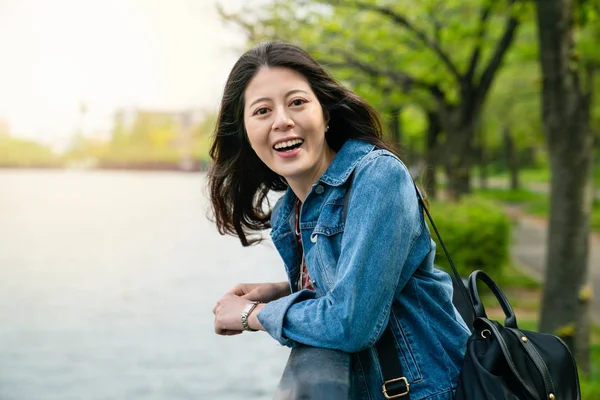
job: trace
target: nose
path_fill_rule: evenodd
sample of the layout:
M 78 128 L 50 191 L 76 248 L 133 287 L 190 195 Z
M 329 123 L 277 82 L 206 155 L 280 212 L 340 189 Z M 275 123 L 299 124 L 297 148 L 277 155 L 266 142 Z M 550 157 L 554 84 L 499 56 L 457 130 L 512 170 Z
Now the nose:
M 293 120 L 285 109 L 280 110 L 276 111 L 274 120 L 272 128 L 275 131 L 285 131 L 294 127 L 295 125 Z

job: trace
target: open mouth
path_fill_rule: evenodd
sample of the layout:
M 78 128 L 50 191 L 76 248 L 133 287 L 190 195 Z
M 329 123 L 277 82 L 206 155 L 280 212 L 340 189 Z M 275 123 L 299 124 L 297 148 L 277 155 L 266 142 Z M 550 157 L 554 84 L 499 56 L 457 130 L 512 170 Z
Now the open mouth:
M 303 139 L 295 139 L 287 141 L 278 143 L 273 146 L 274 149 L 279 152 L 289 152 L 294 150 L 302 145 L 304 141 Z

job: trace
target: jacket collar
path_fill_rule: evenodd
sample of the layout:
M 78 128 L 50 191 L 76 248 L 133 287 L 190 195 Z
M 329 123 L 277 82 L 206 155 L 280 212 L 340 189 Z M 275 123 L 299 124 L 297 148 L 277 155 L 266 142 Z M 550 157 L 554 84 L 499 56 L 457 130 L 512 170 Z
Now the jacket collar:
M 358 164 L 375 146 L 367 142 L 354 139 L 348 139 L 342 146 L 325 172 L 318 181 L 331 186 L 340 186 L 346 182 Z M 273 227 L 277 230 L 271 232 L 271 236 L 280 236 L 281 230 L 286 231 L 290 229 L 292 224 L 291 215 L 297 198 L 293 191 L 288 187 L 282 199 L 276 206 L 273 212 L 275 218 Z M 289 227 L 283 222 L 287 220 L 289 223 Z
M 348 139 L 343 145 L 332 161 L 328 168 L 318 181 L 320 181 L 331 186 L 338 186 L 344 184 L 352 173 L 356 166 L 375 146 L 369 143 L 363 141 L 352 139 Z

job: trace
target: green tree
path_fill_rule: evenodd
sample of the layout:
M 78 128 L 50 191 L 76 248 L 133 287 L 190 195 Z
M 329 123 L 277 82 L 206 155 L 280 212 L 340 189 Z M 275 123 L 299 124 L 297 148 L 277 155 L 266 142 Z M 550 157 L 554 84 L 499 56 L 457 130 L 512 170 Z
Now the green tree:
M 216 125 L 218 116 L 217 113 L 208 113 L 200 123 L 193 127 L 191 132 L 193 144 L 193 148 L 192 153 L 195 158 L 205 163 L 209 161 L 209 152 L 211 140 L 211 136 L 213 135 Z
M 59 158 L 48 146 L 26 139 L 15 138 L 7 136 L 0 136 L 0 167 L 57 167 L 61 166 L 61 162 Z
M 507 170 L 510 174 L 510 188 L 514 190 L 520 188 L 519 173 L 525 150 L 545 147 L 540 122 L 540 91 L 541 81 L 539 69 L 538 50 L 535 25 L 534 20 L 527 20 L 522 23 L 520 34 L 515 43 L 511 52 L 507 57 L 505 65 L 497 77 L 498 81 L 492 90 L 484 111 L 482 126 L 483 133 L 480 137 L 481 152 L 486 154 L 481 161 L 480 168 L 485 171 L 490 163 L 497 169 Z M 527 161 L 531 165 L 534 160 L 529 156 Z M 485 172 L 482 172 L 482 179 L 485 179 Z M 481 186 L 486 186 L 484 181 Z M 531 151 L 526 152 L 530 156 Z
M 394 94 L 406 94 L 414 103 L 422 105 L 429 115 L 437 116 L 437 122 L 446 135 L 444 159 L 451 192 L 456 198 L 469 191 L 474 137 L 488 93 L 505 56 L 513 41 L 520 22 L 518 15 L 527 15 L 527 4 L 511 0 L 503 1 L 481 0 L 457 1 L 426 0 L 397 3 L 371 0 L 316 0 L 297 2 L 278 0 L 254 13 L 249 10 L 226 17 L 245 28 L 251 41 L 274 38 L 292 41 L 308 49 L 320 60 L 340 74 L 363 74 L 353 78 L 364 85 L 371 85 L 374 80 L 380 87 L 390 87 Z

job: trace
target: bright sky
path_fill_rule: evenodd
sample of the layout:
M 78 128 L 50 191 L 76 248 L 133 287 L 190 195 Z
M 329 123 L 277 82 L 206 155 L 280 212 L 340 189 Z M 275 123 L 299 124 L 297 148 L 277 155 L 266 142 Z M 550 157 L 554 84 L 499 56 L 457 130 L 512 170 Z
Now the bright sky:
M 109 129 L 113 111 L 119 107 L 138 107 L 160 109 L 203 108 L 215 110 L 227 75 L 244 44 L 244 37 L 236 27 L 222 25 L 215 8 L 216 0 L 0 0 L 0 118 L 9 121 L 11 135 L 32 138 L 60 147 L 82 122 L 79 116 L 80 103 L 86 103 L 88 111 L 84 126 L 88 131 Z M 244 0 L 218 0 L 228 9 L 235 10 Z

